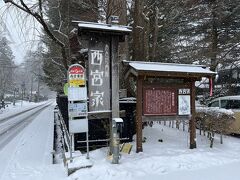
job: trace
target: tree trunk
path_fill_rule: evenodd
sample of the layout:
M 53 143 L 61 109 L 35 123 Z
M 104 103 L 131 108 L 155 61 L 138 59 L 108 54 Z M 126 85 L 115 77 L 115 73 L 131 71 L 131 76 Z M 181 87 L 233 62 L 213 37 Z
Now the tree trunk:
M 217 28 L 215 7 L 216 6 L 215 1 L 214 1 L 212 5 L 212 21 L 211 36 L 212 36 L 211 41 L 212 41 L 211 44 L 210 54 L 211 60 L 211 64 L 210 69 L 211 71 L 215 71 L 218 64 L 217 59 L 218 39 L 218 32 Z
M 213 148 L 214 138 L 214 132 L 209 133 L 210 137 L 209 136 L 210 142 L 210 148 Z
M 144 29 L 142 21 L 142 17 L 141 15 L 143 8 L 143 1 L 139 0 L 135 0 L 134 13 L 133 17 L 134 21 L 133 28 L 133 34 L 132 32 L 133 38 L 133 54 L 132 59 L 136 61 L 137 60 L 142 60 L 143 58 L 143 45 L 142 47 L 143 39 L 143 35 Z
M 149 49 L 150 53 L 150 57 L 148 58 L 152 61 L 154 61 L 156 58 L 156 51 L 157 47 L 158 33 L 159 29 L 158 24 L 158 20 L 159 16 L 158 18 L 159 10 L 157 6 L 156 6 L 154 10 L 154 20 L 153 29 L 152 40 L 153 38 L 152 42 L 152 46 L 150 51 Z
M 125 89 L 127 86 L 126 87 L 124 76 L 125 76 L 124 71 L 125 73 L 125 68 L 121 62 L 124 60 L 129 60 L 129 49 L 128 38 L 129 37 L 125 36 L 125 41 L 119 43 L 119 62 L 120 76 L 119 80 L 120 86 L 121 89 Z M 119 7 L 120 7 L 119 12 L 115 15 L 119 16 L 119 24 L 122 25 L 127 25 L 127 4 L 126 0 L 118 0 L 116 1 Z

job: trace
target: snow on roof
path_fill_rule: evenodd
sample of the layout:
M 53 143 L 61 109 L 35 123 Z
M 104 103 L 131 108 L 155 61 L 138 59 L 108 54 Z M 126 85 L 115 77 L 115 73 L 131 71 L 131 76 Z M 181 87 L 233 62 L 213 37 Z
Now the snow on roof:
M 123 32 L 128 33 L 132 32 L 131 27 L 127 26 L 116 25 L 110 24 L 96 23 L 92 22 L 78 21 L 74 21 L 72 22 L 78 23 L 78 27 L 82 29 L 86 29 L 101 30 L 116 32 Z
M 150 62 L 134 61 L 123 61 L 130 64 L 129 65 L 133 68 L 138 71 L 147 71 L 166 72 L 172 72 L 191 73 L 208 74 L 212 75 L 216 74 L 216 72 L 210 71 L 206 66 L 200 65 L 185 64 L 167 63 Z

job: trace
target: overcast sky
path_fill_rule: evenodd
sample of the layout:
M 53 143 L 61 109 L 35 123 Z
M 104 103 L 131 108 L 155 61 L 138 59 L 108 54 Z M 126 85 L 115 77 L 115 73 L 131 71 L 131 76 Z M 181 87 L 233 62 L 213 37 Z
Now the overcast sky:
M 15 58 L 15 63 L 18 64 L 22 63 L 27 50 L 34 49 L 34 48 L 38 42 L 39 31 L 35 29 L 40 29 L 37 23 L 30 17 L 26 17 L 26 13 L 22 13 L 14 7 L 12 6 L 7 5 L 2 1 L 4 0 L 0 0 L 0 17 L 3 21 L 5 24 L 7 28 L 9 33 L 7 33 L 8 39 L 11 43 L 10 45 L 14 54 Z

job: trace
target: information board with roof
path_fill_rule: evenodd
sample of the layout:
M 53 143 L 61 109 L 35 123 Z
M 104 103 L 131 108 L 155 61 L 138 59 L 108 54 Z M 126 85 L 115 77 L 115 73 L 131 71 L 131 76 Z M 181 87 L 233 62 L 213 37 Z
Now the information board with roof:
M 211 71 L 205 66 L 200 65 L 182 64 L 164 63 L 154 62 L 132 61 L 124 61 L 123 63 L 128 67 L 128 71 L 125 76 L 125 78 L 134 77 L 136 78 L 137 86 L 137 104 L 136 111 L 137 109 L 136 122 L 136 134 L 137 140 L 136 151 L 139 152 L 143 151 L 142 142 L 142 128 L 143 122 L 154 121 L 172 121 L 177 119 L 180 120 L 188 120 L 190 129 L 190 149 L 196 148 L 195 109 L 195 82 L 199 80 L 203 77 L 213 77 L 216 73 Z

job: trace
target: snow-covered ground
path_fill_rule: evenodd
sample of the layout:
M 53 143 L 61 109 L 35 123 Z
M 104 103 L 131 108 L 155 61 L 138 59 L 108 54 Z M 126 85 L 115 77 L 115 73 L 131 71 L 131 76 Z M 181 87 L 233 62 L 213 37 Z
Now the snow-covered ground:
M 30 124 L 0 151 L 0 179 L 5 180 L 52 180 L 56 179 L 61 180 L 93 180 L 97 179 L 102 180 L 131 180 L 135 179 L 140 180 L 152 179 L 155 180 L 159 179 L 164 180 L 228 180 L 239 180 L 240 158 L 240 138 L 225 136 L 222 146 L 217 135 L 213 148 L 209 148 L 209 142 L 206 136 L 197 134 L 197 149 L 190 150 L 188 147 L 189 143 L 189 133 L 180 129 L 172 128 L 155 123 L 152 127 L 145 127 L 143 131 L 146 141 L 143 145 L 143 153 L 135 153 L 135 142 L 132 142 L 133 148 L 130 154 L 122 154 L 119 165 L 112 165 L 107 157 L 108 148 L 103 148 L 90 152 L 90 159 L 94 166 L 90 168 L 81 169 L 68 177 L 65 168 L 62 164 L 52 164 L 51 159 L 53 128 L 53 105 L 39 114 L 35 120 Z M 164 142 L 157 142 L 160 138 Z M 82 155 L 84 159 L 86 155 Z
M 106 180 L 111 179 L 118 180 L 139 179 L 137 180 L 153 179 L 180 180 L 178 179 L 191 180 L 225 180 L 229 179 L 234 180 L 239 180 L 239 176 L 238 169 L 240 169 L 240 139 L 232 137 L 224 137 L 224 144 L 221 145 L 219 138 L 216 138 L 214 148 L 209 148 L 209 142 L 205 136 L 198 135 L 197 140 L 198 148 L 193 150 L 188 149 L 188 141 L 189 137 L 188 133 L 155 123 L 153 127 L 146 127 L 144 130 L 144 137 L 147 137 L 146 141 L 143 145 L 144 152 L 140 153 L 135 153 L 135 143 L 133 143 L 133 149 L 131 154 L 123 154 L 119 165 L 114 165 L 110 164 L 106 157 L 107 152 L 107 148 L 104 148 L 91 152 L 90 157 L 94 164 L 92 168 L 86 169 L 81 169 L 74 174 L 69 178 L 76 179 L 80 179 L 84 177 L 85 180 L 93 180 L 97 179 Z M 158 139 L 162 139 L 164 142 L 158 142 Z

